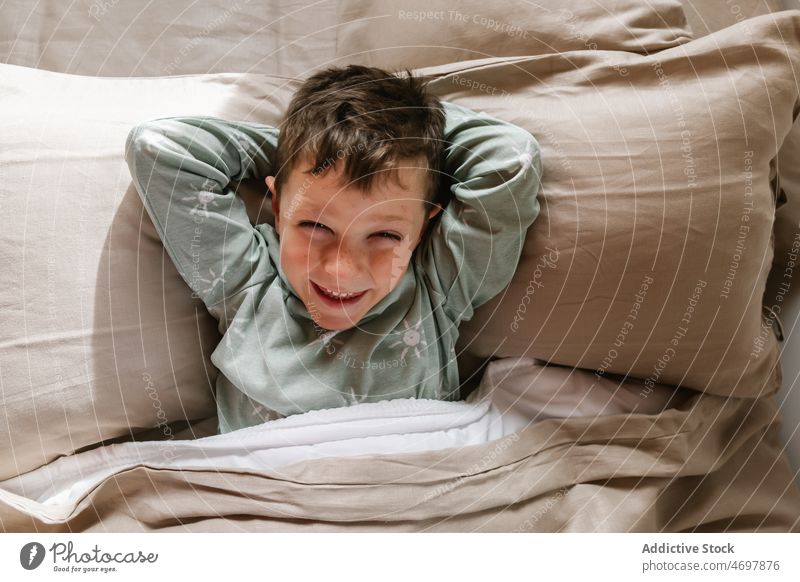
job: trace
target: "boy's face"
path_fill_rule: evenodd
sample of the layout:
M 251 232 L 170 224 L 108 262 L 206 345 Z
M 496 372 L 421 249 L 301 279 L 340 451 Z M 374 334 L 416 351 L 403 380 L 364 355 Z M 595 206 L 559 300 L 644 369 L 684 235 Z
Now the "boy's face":
M 440 212 L 442 207 L 423 201 L 425 171 L 420 162 L 408 161 L 397 172 L 405 189 L 394 180 L 376 180 L 371 191 L 366 195 L 353 186 L 340 184 L 339 163 L 317 176 L 304 173 L 311 165 L 302 165 L 293 169 L 286 182 L 279 203 L 274 188 L 274 176 L 266 177 L 266 183 L 271 192 L 276 231 L 280 239 L 280 254 L 281 266 L 290 284 L 299 295 L 316 324 L 327 330 L 342 330 L 354 327 L 371 308 L 394 289 L 406 271 L 411 256 L 422 236 L 428 220 Z M 325 290 L 337 293 L 356 293 L 352 298 L 338 299 L 329 297 Z

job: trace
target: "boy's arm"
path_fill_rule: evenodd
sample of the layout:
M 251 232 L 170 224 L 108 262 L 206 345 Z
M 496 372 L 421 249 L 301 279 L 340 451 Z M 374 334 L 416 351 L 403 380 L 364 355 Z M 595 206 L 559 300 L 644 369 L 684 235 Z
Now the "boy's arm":
M 439 220 L 425 240 L 420 259 L 429 281 L 443 298 L 444 311 L 456 322 L 471 319 L 474 309 L 488 301 L 508 285 L 516 270 L 528 229 L 539 214 L 540 207 L 537 198 L 542 176 L 542 166 L 539 144 L 529 132 L 512 124 L 449 102 L 442 102 L 446 113 L 444 163 L 443 172 L 453 180 L 452 192 L 454 197 L 442 212 Z
M 127 136 L 125 156 L 136 188 L 166 250 L 182 277 L 208 308 L 231 298 L 243 290 L 273 278 L 276 272 L 269 259 L 266 240 L 250 223 L 244 202 L 233 192 L 230 182 L 269 175 L 277 147 L 278 129 L 269 125 L 228 121 L 211 116 L 161 118 L 145 122 L 134 127 Z M 236 307 L 231 303 L 225 310 Z

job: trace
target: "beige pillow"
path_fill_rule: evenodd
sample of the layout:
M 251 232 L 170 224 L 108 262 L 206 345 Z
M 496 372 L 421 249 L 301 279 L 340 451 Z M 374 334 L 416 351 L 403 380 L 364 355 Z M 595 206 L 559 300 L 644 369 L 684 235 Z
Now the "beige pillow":
M 692 37 L 680 0 L 615 0 L 589 3 L 584 0 L 519 0 L 489 3 L 478 0 L 468 0 L 457 3 L 425 0 L 391 0 L 387 2 L 364 2 L 360 0 L 342 0 L 339 8 L 336 64 L 359 64 L 393 69 L 426 67 L 440 64 L 498 56 L 532 55 L 581 50 L 621 50 L 646 54 L 688 42 Z
M 28 0 L 3 0 L 3 17 L 0 21 L 0 52 L 3 62 L 53 71 L 91 76 L 148 77 L 237 72 L 258 73 L 302 78 L 312 73 L 335 57 L 337 0 L 316 0 L 302 4 L 296 0 L 171 0 L 167 2 L 147 2 L 111 0 L 84 0 L 60 3 L 57 8 L 37 8 Z
M 217 413 L 213 393 L 216 372 L 209 357 L 219 339 L 215 321 L 180 278 L 165 252 L 133 186 L 123 157 L 126 134 L 139 122 L 156 117 L 185 114 L 203 114 L 276 123 L 296 87 L 271 76 L 226 74 L 191 77 L 124 79 L 73 76 L 0 64 L 0 119 L 0 207 L 6 220 L 0 234 L 3 275 L 0 279 L 2 412 L 0 426 L 0 480 L 37 467 L 61 455 L 144 430 L 151 439 L 171 439 L 185 421 L 210 417 Z
M 541 142 L 544 167 L 542 213 L 529 231 L 516 276 L 504 292 L 477 310 L 473 319 L 462 325 L 459 347 L 480 358 L 522 356 L 594 370 L 598 377 L 616 373 L 720 394 L 752 397 L 774 393 L 781 384 L 777 339 L 762 317 L 762 298 L 773 255 L 771 234 L 776 198 L 770 185 L 775 157 L 799 110 L 800 10 L 745 21 L 711 35 L 648 57 L 623 52 L 554 54 L 462 66 L 458 73 L 451 66 L 422 71 L 437 77 L 430 87 L 436 95 L 527 128 Z M 623 65 L 630 73 L 623 77 L 614 68 Z
M 798 253 L 800 242 L 800 166 L 797 161 L 800 157 L 800 119 L 794 125 L 784 141 L 778 155 L 777 164 L 779 179 L 778 183 L 781 193 L 775 219 L 775 265 L 782 270 L 786 267 L 788 260 L 798 262 Z M 793 283 L 791 276 L 784 279 L 783 283 Z M 787 274 L 792 275 L 792 271 Z
M 530 233 L 518 276 L 505 296 L 484 306 L 463 329 L 464 362 L 492 356 L 530 356 L 583 367 L 601 366 L 650 267 L 655 280 L 626 343 L 604 372 L 646 376 L 670 343 L 698 276 L 709 278 L 687 334 L 658 381 L 704 388 L 717 393 L 757 394 L 777 387 L 776 346 L 768 333 L 758 357 L 748 366 L 742 364 L 764 332 L 759 315 L 763 278 L 770 260 L 771 195 L 766 184 L 767 165 L 791 124 L 798 89 L 788 81 L 797 45 L 784 46 L 778 39 L 791 37 L 799 15 L 791 12 L 772 22 L 752 21 L 753 47 L 744 42 L 742 26 L 658 55 L 671 86 L 668 92 L 651 66 L 656 60 L 627 53 L 580 53 L 511 59 L 450 75 L 435 82 L 433 90 L 462 105 L 487 111 L 531 130 L 544 147 L 545 173 L 542 213 Z M 123 156 L 124 137 L 141 120 L 173 115 L 201 114 L 276 124 L 298 84 L 263 75 L 230 74 L 134 79 L 78 77 L 2 64 L 0 156 L 0 203 L 8 221 L 0 233 L 0 251 L 5 269 L 0 294 L 5 316 L 0 320 L 3 423 L 0 429 L 0 479 L 30 470 L 64 454 L 143 431 L 171 439 L 173 424 L 214 416 L 214 370 L 208 357 L 219 338 L 214 321 L 195 300 L 165 254 L 132 186 Z M 732 253 L 742 202 L 742 129 L 733 83 L 750 115 L 744 117 L 752 142 L 754 203 L 747 246 L 728 298 L 718 313 L 712 309 Z M 697 187 L 690 224 L 679 130 L 669 94 L 681 97 L 696 158 Z M 475 93 L 460 80 L 477 80 L 513 93 L 515 97 Z M 536 290 L 514 333 L 510 328 L 531 279 Z M 606 59 L 613 57 L 632 71 L 623 78 Z M 547 247 L 559 250 L 555 268 L 546 267 Z M 768 91 L 773 102 L 770 116 L 762 106 Z M 724 58 L 738 67 L 733 77 L 724 66 Z M 709 256 L 709 236 L 716 232 L 715 249 Z M 694 78 L 688 58 L 702 77 Z
M 737 2 L 725 1 L 725 5 L 718 1 L 700 0 L 682 0 L 687 20 L 695 38 L 711 33 L 732 25 L 742 20 L 769 13 L 784 10 L 783 5 L 791 4 L 794 0 L 735 0 Z

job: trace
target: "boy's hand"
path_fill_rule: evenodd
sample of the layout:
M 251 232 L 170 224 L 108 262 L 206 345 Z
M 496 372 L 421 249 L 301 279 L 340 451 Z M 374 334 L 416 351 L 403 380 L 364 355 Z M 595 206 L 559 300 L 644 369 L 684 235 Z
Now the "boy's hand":
M 499 293 L 511 280 L 516 270 L 528 229 L 539 214 L 540 207 L 537 199 L 542 175 L 542 164 L 539 144 L 529 132 L 510 123 L 450 102 L 442 101 L 446 116 L 443 173 L 450 178 L 452 198 L 420 250 L 418 257 L 437 293 L 443 298 L 443 308 L 453 321 L 470 320 L 475 309 Z

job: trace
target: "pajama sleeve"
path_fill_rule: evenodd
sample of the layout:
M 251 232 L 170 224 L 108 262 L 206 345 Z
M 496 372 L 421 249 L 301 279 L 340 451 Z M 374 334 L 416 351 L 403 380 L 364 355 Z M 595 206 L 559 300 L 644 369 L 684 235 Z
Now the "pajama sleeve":
M 529 132 L 512 124 L 449 102 L 442 101 L 446 116 L 443 172 L 452 183 L 451 190 L 454 196 L 420 244 L 424 245 L 418 259 L 429 284 L 441 299 L 444 310 L 454 322 L 471 319 L 474 309 L 490 300 L 509 284 L 517 268 L 528 229 L 539 214 L 540 207 L 537 199 L 542 175 L 542 166 L 539 144 Z
M 235 297 L 248 288 L 273 280 L 277 270 L 270 260 L 264 236 L 250 223 L 243 200 L 230 189 L 230 182 L 269 175 L 277 147 L 278 129 L 268 125 L 230 121 L 212 117 L 170 117 L 151 120 L 135 126 L 127 136 L 125 156 L 135 186 L 166 250 L 181 276 L 212 313 L 219 314 L 235 307 Z M 220 302 L 231 302 L 220 310 Z

